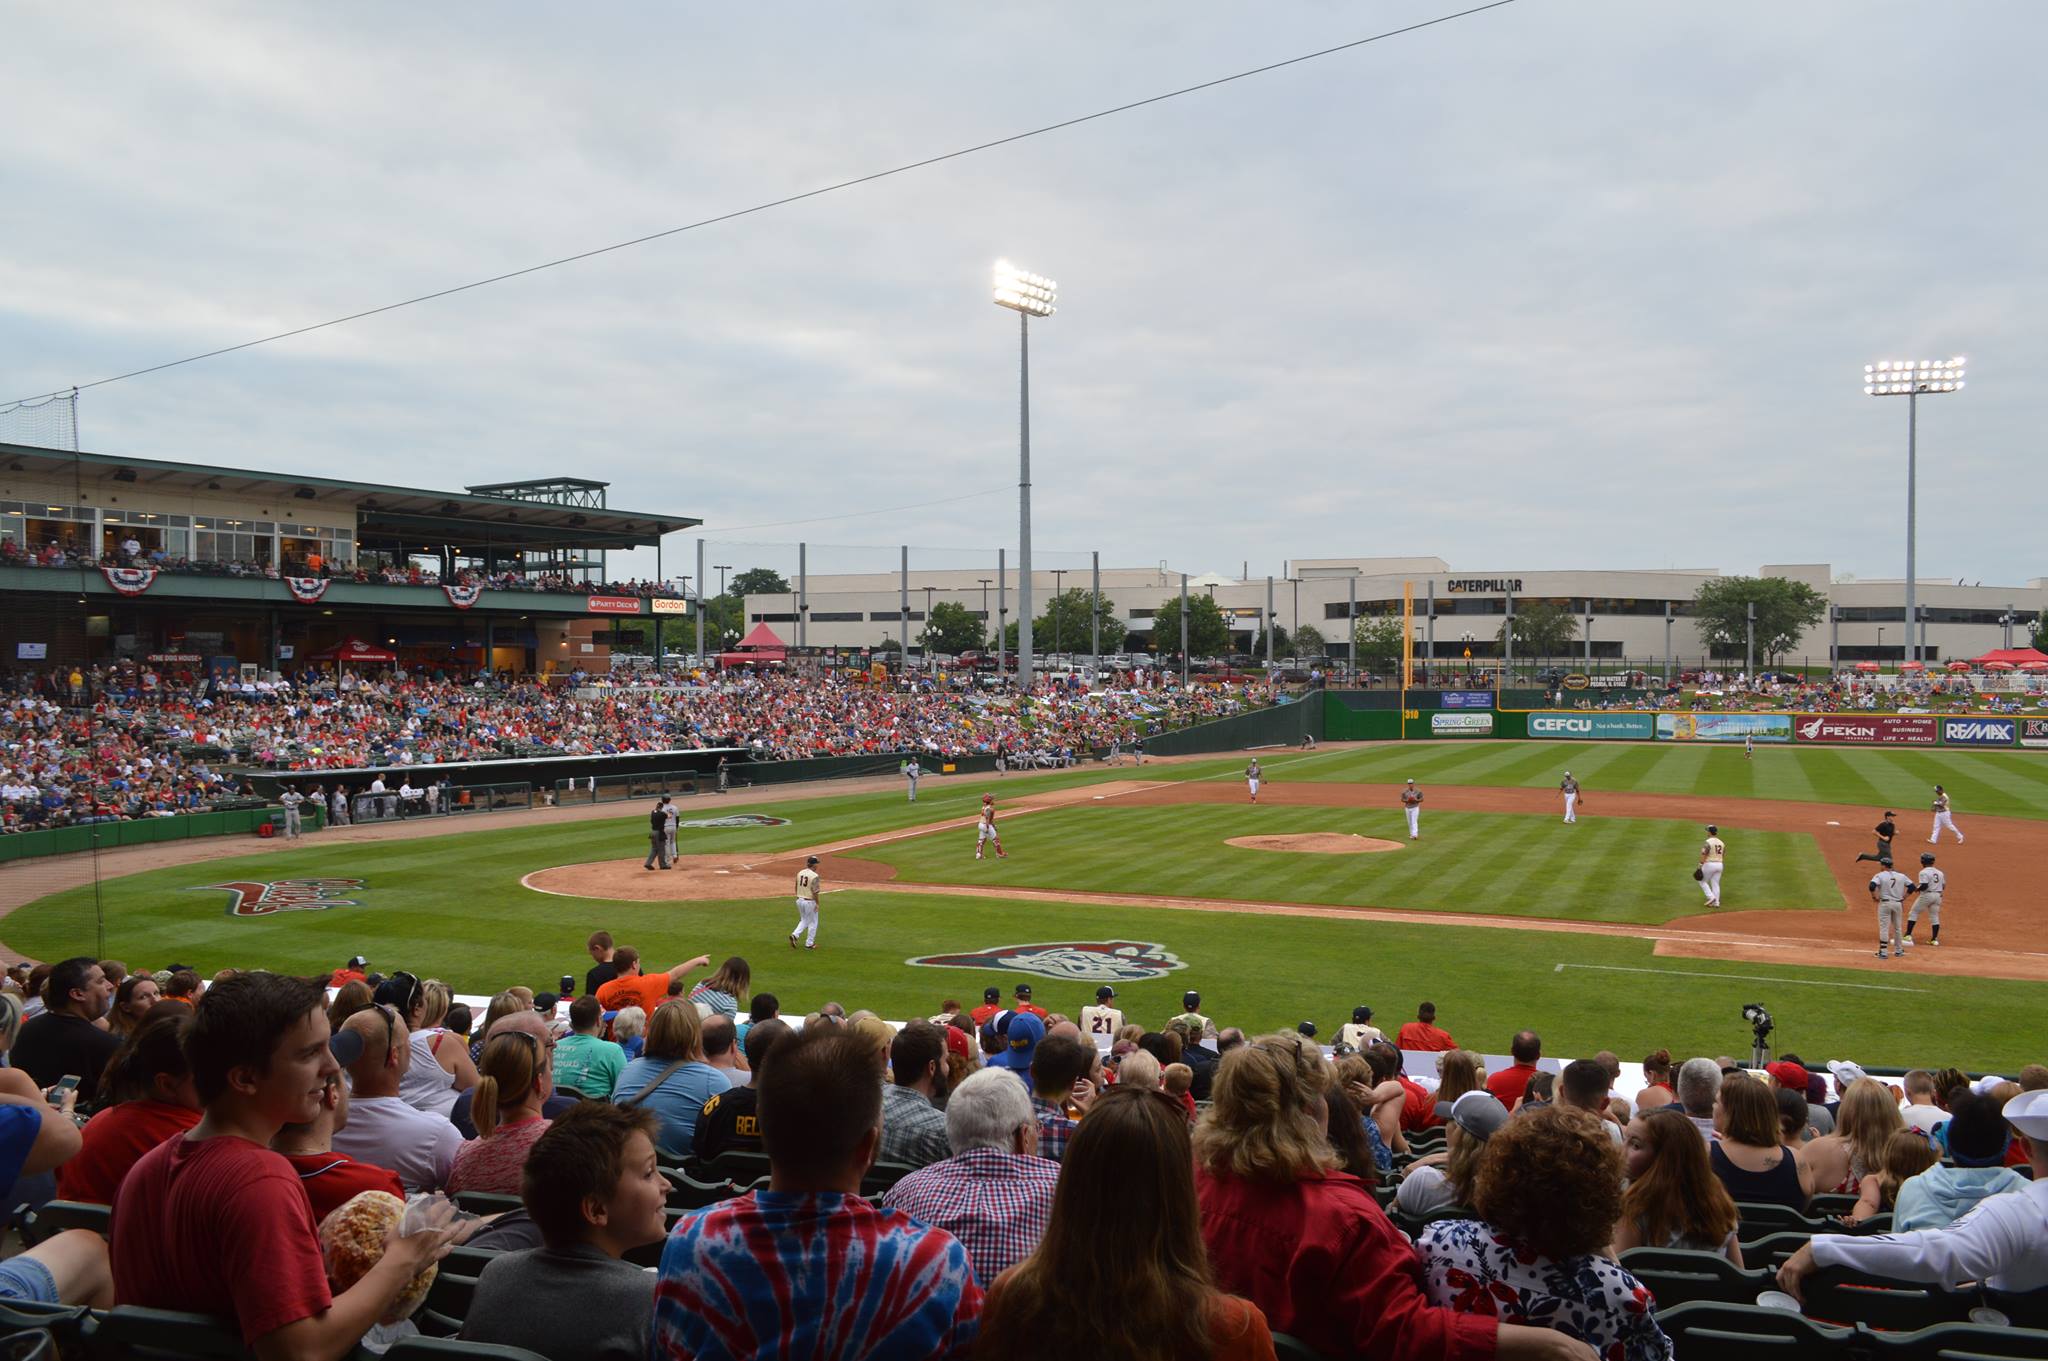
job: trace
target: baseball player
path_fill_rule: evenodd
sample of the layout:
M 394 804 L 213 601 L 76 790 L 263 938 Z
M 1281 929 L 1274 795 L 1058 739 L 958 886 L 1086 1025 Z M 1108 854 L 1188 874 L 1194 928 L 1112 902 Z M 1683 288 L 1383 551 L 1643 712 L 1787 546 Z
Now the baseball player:
M 1099 1035 L 1113 1040 L 1124 1024 L 1123 1012 L 1111 1004 L 1116 995 L 1115 988 L 1105 984 L 1097 989 L 1095 1005 L 1083 1007 L 1080 1017 L 1081 1028 L 1092 1040 Z
M 1206 1036 L 1214 1033 L 1214 1022 L 1200 1012 L 1201 998 L 1199 992 L 1191 990 L 1184 993 L 1182 1001 L 1184 1015 L 1191 1025 L 1197 1027 L 1197 1035 Z
M 1419 840 L 1419 820 L 1424 796 L 1412 778 L 1407 781 L 1400 798 L 1406 817 L 1410 839 Z
M 667 856 L 667 865 L 672 868 L 677 857 L 677 848 L 679 821 L 679 809 L 671 802 L 666 806 L 664 824 L 664 837 Z
M 790 947 L 796 949 L 799 935 L 806 936 L 803 948 L 814 949 L 819 922 L 819 896 L 822 890 L 822 879 L 816 868 L 819 862 L 818 856 L 810 856 L 795 878 L 795 894 L 800 916 L 797 926 L 789 935 Z
M 1910 949 L 1914 944 L 1913 929 L 1923 911 L 1929 914 L 1931 922 L 1930 945 L 1939 946 L 1940 913 L 1945 887 L 1945 872 L 1935 866 L 1936 856 L 1931 853 L 1922 853 L 1920 857 L 1921 868 L 1917 883 L 1909 886 L 1907 893 L 1917 893 L 1905 923 L 1903 941 L 1904 947 Z
M 301 836 L 302 822 L 301 805 L 304 801 L 304 796 L 299 791 L 296 785 L 288 785 L 279 797 L 279 802 L 283 805 L 284 813 L 283 825 L 285 839 L 297 839 Z
M 329 801 L 330 813 L 330 824 L 336 826 L 349 826 L 350 820 L 347 794 L 343 787 L 337 784 L 331 793 Z
M 1702 847 L 1698 868 L 1700 882 L 1706 898 L 1706 906 L 1717 908 L 1721 906 L 1720 890 L 1725 860 L 1725 844 L 1718 835 L 1718 826 L 1709 824 L 1706 828 L 1707 837 Z
M 657 868 L 657 859 L 662 870 L 672 868 L 667 839 L 667 810 L 670 803 L 670 796 L 664 794 L 649 814 L 649 851 L 642 868 L 651 871 Z
M 1875 826 L 1876 844 L 1876 851 L 1859 854 L 1857 862 L 1872 861 L 1881 863 L 1890 856 L 1896 829 L 1894 821 L 1895 813 L 1887 809 L 1882 821 Z
M 997 858 L 1006 858 L 995 823 L 996 814 L 993 795 L 983 794 L 977 833 L 977 843 L 974 859 L 982 860 L 984 844 L 993 841 Z
M 1876 956 L 1881 959 L 1888 957 L 1888 950 L 1902 958 L 1905 950 L 1901 932 L 1901 920 L 1905 899 L 1912 887 L 1906 876 L 1894 870 L 1890 858 L 1885 858 L 1877 875 L 1869 882 L 1870 897 L 1877 904 L 1880 941 Z
M 1928 840 L 1929 844 L 1938 844 L 1939 836 L 1944 828 L 1954 834 L 1957 844 L 1963 844 L 1964 837 L 1952 820 L 1950 799 L 1941 785 L 1937 784 L 1934 788 L 1934 796 L 1932 807 L 1934 818 L 1933 829 Z
M 917 791 L 921 770 L 916 759 L 913 755 L 905 764 L 902 771 L 907 783 L 907 801 L 914 804 L 917 800 Z
M 1261 779 L 1261 769 L 1258 761 L 1255 756 L 1247 767 L 1245 773 L 1250 793 L 1250 803 L 1257 804 L 1258 796 Z
M 1339 1042 L 1357 1049 L 1385 1040 L 1383 1032 L 1369 1023 L 1374 1013 L 1370 1006 L 1361 1005 L 1354 1008 L 1350 1022 L 1340 1028 Z
M 1753 759 L 1754 749 L 1753 738 L 1750 734 L 1745 734 L 1744 741 L 1744 751 L 1745 759 L 1749 760 Z
M 1564 824 L 1574 824 L 1577 820 L 1576 809 L 1583 793 L 1579 784 L 1567 769 L 1559 786 L 1564 802 Z

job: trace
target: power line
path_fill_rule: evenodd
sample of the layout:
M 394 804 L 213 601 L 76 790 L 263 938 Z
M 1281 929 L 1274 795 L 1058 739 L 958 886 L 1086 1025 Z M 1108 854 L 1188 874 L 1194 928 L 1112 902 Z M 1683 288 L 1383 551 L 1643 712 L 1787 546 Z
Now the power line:
M 889 507 L 811 518 L 728 527 L 718 530 L 719 536 L 757 529 L 811 524 L 930 507 L 1006 493 L 1012 489 L 1005 486 L 940 499 Z
M 279 341 L 474 290 L 892 177 L 1350 50 L 1512 4 L 1517 0 L 1494 1 L 1362 38 L 1025 131 L 667 229 L 315 323 L 19 400 L 32 401 L 70 391 L 83 391 Z

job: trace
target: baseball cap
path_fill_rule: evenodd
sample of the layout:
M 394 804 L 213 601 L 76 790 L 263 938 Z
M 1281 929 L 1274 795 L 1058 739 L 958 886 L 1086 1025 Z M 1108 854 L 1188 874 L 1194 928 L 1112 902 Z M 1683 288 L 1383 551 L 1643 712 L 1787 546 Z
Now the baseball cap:
M 1986 1075 L 1971 1084 L 1971 1091 L 1975 1094 L 1981 1096 L 1988 1095 L 1999 1086 L 2003 1084 L 2008 1080 L 1995 1075 Z
M 1507 1123 L 1509 1114 L 1504 1104 L 1490 1093 L 1483 1091 L 1472 1091 L 1462 1095 L 1451 1106 L 1449 1118 L 1469 1135 L 1484 1142 Z
M 1013 996 L 1021 998 L 1030 998 L 1033 994 L 1033 990 L 1031 985 L 1027 983 L 1020 983 L 1013 989 Z
M 1894 863 L 1892 857 L 1887 855 L 1879 857 L 1879 862 L 1882 866 L 1891 867 Z
M 1182 1004 L 1184 1008 L 1198 1007 L 1202 1001 L 1199 992 L 1190 990 L 1184 993 L 1182 1000 Z
M 343 1029 L 332 1032 L 329 1043 L 330 1052 L 338 1063 L 345 1068 L 350 1066 L 360 1058 L 364 1048 L 364 1039 L 359 1031 Z
M 1352 1022 L 1362 1024 L 1371 1020 L 1374 1013 L 1372 1007 L 1365 1005 L 1361 1005 L 1354 1008 L 1352 1015 Z
M 807 866 L 816 866 L 819 862 L 819 858 L 814 855 L 808 857 L 806 862 Z
M 1018 1071 L 1028 1070 L 1035 1054 L 1036 1045 L 1045 1037 L 1045 1025 L 1033 1014 L 1026 1012 L 1014 1013 L 1007 1033 L 1008 1043 L 1007 1066 Z
M 1781 1087 L 1799 1093 L 1803 1096 L 1807 1088 L 1808 1074 L 1801 1065 L 1789 1061 L 1781 1060 L 1765 1065 L 1765 1072 L 1773 1078 Z
M 2005 1104 L 2001 1112 L 2004 1119 L 2022 1134 L 2034 1141 L 2048 1140 L 2048 1088 L 2022 1093 Z
M 966 1032 L 954 1026 L 944 1026 L 945 1043 L 948 1052 L 969 1060 L 973 1060 L 974 1052 Z
M 1112 986 L 1104 985 L 1097 989 L 1096 996 L 1099 1001 L 1113 999 L 1116 995 L 1116 991 Z
M 1831 1060 L 1826 1062 L 1825 1066 L 1836 1082 L 1838 1091 L 1846 1088 L 1850 1083 L 1867 1077 L 1865 1071 L 1853 1061 L 1839 1061 Z
M 984 1000 L 993 1002 L 999 1000 L 1001 996 L 1001 989 L 992 985 L 984 989 Z
M 1305 1037 L 1313 1038 L 1317 1033 L 1317 1028 L 1314 1020 L 1304 1020 L 1297 1025 L 1298 1032 Z
M 363 969 L 368 967 L 368 960 L 362 955 L 358 954 L 351 957 L 347 962 L 346 967 L 353 969 Z

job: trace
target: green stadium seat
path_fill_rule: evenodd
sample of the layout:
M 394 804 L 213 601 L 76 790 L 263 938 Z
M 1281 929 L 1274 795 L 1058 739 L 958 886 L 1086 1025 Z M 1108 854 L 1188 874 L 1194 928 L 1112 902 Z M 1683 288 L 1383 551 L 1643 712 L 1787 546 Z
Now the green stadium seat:
M 1774 1271 L 1809 1241 L 1811 1234 L 1802 1230 L 1774 1232 L 1755 1239 L 1739 1239 L 1744 1263 L 1753 1270 L 1767 1268 Z
M 477 1277 L 484 1267 L 501 1254 L 499 1250 L 475 1247 L 463 1244 L 451 1247 L 447 1256 L 441 1260 L 440 1266 L 443 1271 L 452 1271 L 461 1276 Z
M 51 1200 L 35 1210 L 22 1231 L 24 1240 L 31 1246 L 42 1242 L 62 1231 L 84 1228 L 105 1236 L 109 1233 L 111 1210 L 109 1206 L 85 1202 Z
M 512 1346 L 464 1341 L 452 1338 L 436 1338 L 421 1336 L 400 1341 L 384 1353 L 385 1361 L 548 1361 L 544 1356 L 526 1349 Z
M 0 1337 L 26 1332 L 46 1333 L 54 1346 L 54 1354 L 66 1357 L 81 1357 L 87 1354 L 97 1321 L 89 1307 L 78 1305 L 45 1304 L 27 1301 L 0 1301 Z
M 1850 1341 L 1858 1336 L 1853 1329 L 1826 1327 L 1791 1311 L 1758 1306 L 1700 1301 L 1658 1312 L 1657 1323 L 1672 1340 L 1678 1361 L 1772 1361 L 1776 1358 L 1814 1361 L 1851 1355 Z
M 1329 1359 L 1311 1349 L 1304 1343 L 1289 1335 L 1274 1331 L 1271 1335 L 1277 1361 L 1329 1361 Z
M 491 1215 L 524 1208 L 519 1196 L 496 1193 L 465 1191 L 457 1194 L 454 1198 L 460 1208 L 479 1215 Z
M 90 1354 L 101 1361 L 246 1361 L 252 1357 L 233 1321 L 202 1314 L 127 1306 L 119 1306 L 101 1315 L 90 1339 Z
M 1845 1325 L 1862 1324 L 1874 1329 L 1910 1332 L 1946 1322 L 1965 1321 L 1976 1300 L 1974 1294 L 1954 1294 L 1936 1288 L 1892 1280 L 1838 1267 L 1825 1267 L 1814 1272 L 1803 1286 L 1805 1314 L 1810 1318 Z
M 1694 1301 L 1753 1304 L 1759 1293 L 1775 1288 L 1773 1267 L 1738 1268 L 1720 1253 L 1681 1249 L 1637 1248 L 1621 1254 L 1620 1264 L 1651 1290 L 1660 1312 Z
M 1866 1344 L 1864 1355 L 1875 1361 L 2048 1361 L 2048 1331 L 2014 1327 L 2000 1327 L 1950 1322 L 1909 1333 L 1888 1333 L 1865 1330 L 1861 1338 Z
M 1846 1226 L 1845 1231 L 1852 1234 L 1884 1234 L 1892 1232 L 1893 1220 L 1893 1213 L 1888 1211 L 1873 1216 L 1853 1226 Z
M 1808 1215 L 1815 1217 L 1838 1217 L 1852 1212 L 1859 1202 L 1859 1197 L 1854 1195 L 1831 1193 L 1824 1193 L 1813 1196 L 1808 1208 Z
M 1803 1231 L 1809 1234 L 1846 1231 L 1844 1226 L 1836 1219 L 1810 1216 L 1780 1204 L 1741 1202 L 1736 1203 L 1739 1217 L 1738 1236 L 1745 1239 L 1782 1231 Z
M 681 1169 L 661 1168 L 662 1173 L 671 1185 L 666 1202 L 670 1208 L 681 1209 L 701 1208 L 734 1197 L 742 1192 L 729 1181 L 720 1179 L 700 1180 Z
M 440 1337 L 451 1337 L 458 1332 L 472 1302 L 478 1279 L 448 1270 L 445 1261 L 433 1282 L 426 1299 L 413 1318 L 423 1333 Z
M 861 1195 L 871 1198 L 878 1198 L 892 1188 L 897 1182 L 918 1169 L 902 1164 L 876 1161 L 862 1179 Z
M 2048 1329 L 2048 1287 L 2031 1292 L 2015 1293 L 1984 1290 L 1984 1303 L 2006 1315 L 2010 1323 L 2015 1327 L 2031 1329 Z

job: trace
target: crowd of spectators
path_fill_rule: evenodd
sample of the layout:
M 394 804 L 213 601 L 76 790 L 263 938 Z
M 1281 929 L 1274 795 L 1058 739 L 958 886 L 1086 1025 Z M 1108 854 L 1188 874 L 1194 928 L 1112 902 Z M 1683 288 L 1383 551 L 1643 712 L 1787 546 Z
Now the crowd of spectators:
M 997 752 L 1015 764 L 1064 764 L 1155 731 L 1243 711 L 1273 698 L 1266 686 L 1084 691 L 1048 686 L 1026 707 L 1014 697 L 875 685 L 847 676 L 693 673 L 662 689 L 577 689 L 529 683 L 480 683 L 401 668 L 370 672 L 305 670 L 261 682 L 222 681 L 174 668 L 122 663 L 0 677 L 0 829 L 19 831 L 201 811 L 249 798 L 255 791 L 233 767 L 319 772 L 522 757 L 742 748 L 755 760 L 874 754 L 918 754 L 928 759 Z
M 1797 1293 L 1818 1265 L 1860 1266 L 1905 1281 L 2031 1289 L 2048 1281 L 2048 1067 L 2030 1066 L 2016 1083 L 1915 1069 L 1896 1091 L 1842 1062 L 1825 1078 L 1787 1057 L 1755 1076 L 1725 1059 L 1651 1057 L 1634 1092 L 1610 1053 L 1545 1069 L 1534 1031 L 1512 1037 L 1509 1063 L 1491 1074 L 1427 1014 L 1401 1029 L 1436 1048 L 1435 1073 L 1414 1074 L 1362 1007 L 1329 1053 L 1302 1031 L 1253 1036 L 1213 1024 L 1194 993 L 1156 1030 L 1125 1024 L 1108 988 L 1080 1012 L 1108 1051 L 1024 986 L 899 1025 L 829 1002 L 787 1018 L 740 957 L 655 968 L 599 931 L 577 996 L 506 988 L 476 1026 L 444 984 L 362 959 L 315 980 L 261 972 L 144 974 L 85 957 L 8 973 L 0 997 L 0 1171 L 15 1205 L 60 1197 L 112 1206 L 110 1237 L 72 1229 L 0 1263 L 0 1299 L 149 1306 L 218 1315 L 260 1355 L 329 1355 L 404 1335 L 393 1308 L 458 1243 L 475 1281 L 460 1335 L 558 1357 L 1007 1356 L 1024 1347 L 1111 1358 L 1273 1358 L 1276 1332 L 1330 1357 L 1671 1358 L 1652 1295 L 1626 1266 L 1631 1248 L 1680 1246 L 1741 1258 L 1737 1215 L 1764 1190 L 1801 1207 L 1817 1192 L 1854 1192 L 1897 1219 L 1887 1236 L 1817 1235 L 1778 1274 Z M 518 1208 L 482 1217 L 424 1213 L 410 1235 L 394 1223 L 344 1275 L 331 1242 L 366 1193 L 518 1196 Z M 771 1176 L 715 1187 L 734 1154 L 762 1154 Z M 643 1051 L 628 1057 L 618 1032 L 634 1012 L 646 1018 Z M 682 1186 L 714 1187 L 708 1202 L 664 1213 Z M 1444 1150 L 1418 1157 L 1408 1145 L 1448 1126 Z

